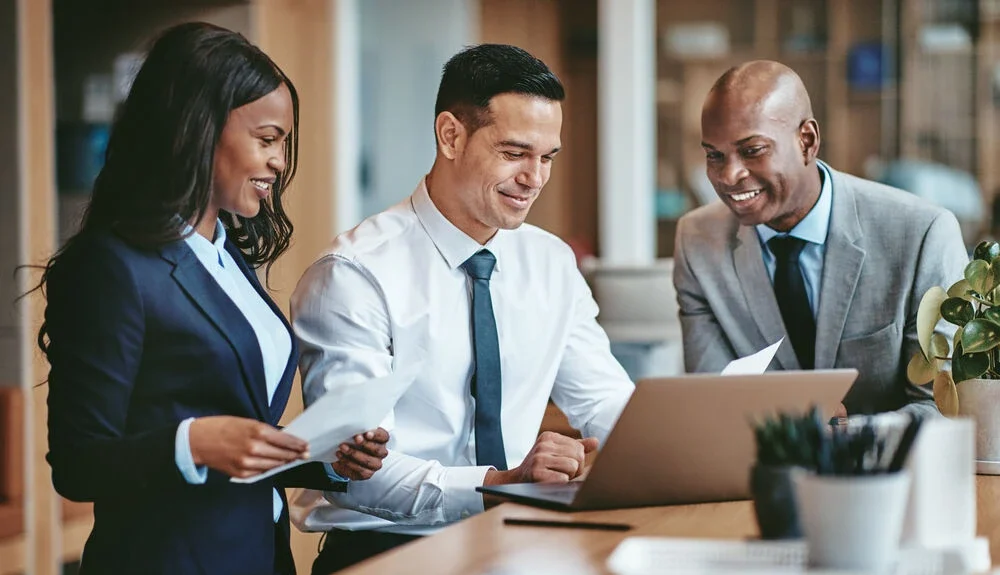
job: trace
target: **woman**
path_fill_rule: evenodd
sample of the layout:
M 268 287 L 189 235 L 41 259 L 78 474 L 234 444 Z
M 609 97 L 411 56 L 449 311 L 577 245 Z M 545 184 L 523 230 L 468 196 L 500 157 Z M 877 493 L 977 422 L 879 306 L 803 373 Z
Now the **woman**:
M 256 279 L 253 268 L 271 265 L 288 246 L 292 228 L 280 201 L 296 167 L 298 104 L 294 87 L 272 60 L 238 34 L 207 24 L 190 22 L 168 30 L 153 44 L 112 129 L 104 168 L 98 176 L 81 230 L 49 261 L 41 281 L 49 299 L 38 341 L 49 360 L 49 460 L 56 490 L 68 499 L 94 502 L 95 524 L 84 551 L 81 574 L 294 573 L 289 546 L 287 505 L 282 488 L 289 473 L 246 485 L 229 482 L 231 477 L 248 477 L 308 456 L 306 443 L 275 428 L 289 395 L 298 355 L 288 324 Z M 302 485 L 336 490 L 335 481 L 367 478 L 381 466 L 388 434 L 380 428 L 341 446 L 331 475 L 316 463 L 293 469 L 300 485 L 310 466 L 325 483 Z

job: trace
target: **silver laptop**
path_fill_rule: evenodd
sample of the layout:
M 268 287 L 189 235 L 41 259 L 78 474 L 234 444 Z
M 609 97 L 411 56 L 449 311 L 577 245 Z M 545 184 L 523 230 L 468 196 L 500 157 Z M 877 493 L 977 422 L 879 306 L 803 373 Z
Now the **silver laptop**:
M 855 369 L 804 371 L 778 371 L 743 376 L 695 375 L 641 380 L 584 480 L 561 484 L 528 483 L 478 487 L 477 491 L 532 505 L 564 510 L 592 510 L 749 499 L 749 470 L 756 456 L 752 425 L 754 419 L 780 411 L 805 412 L 813 405 L 819 406 L 828 417 L 834 413 L 858 375 Z

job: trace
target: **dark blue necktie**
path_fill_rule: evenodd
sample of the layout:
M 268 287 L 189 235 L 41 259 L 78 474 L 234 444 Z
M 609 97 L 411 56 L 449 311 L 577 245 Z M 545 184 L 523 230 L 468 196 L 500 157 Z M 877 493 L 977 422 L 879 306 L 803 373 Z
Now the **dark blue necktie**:
M 477 465 L 490 465 L 499 470 L 507 469 L 501 425 L 501 371 L 498 335 L 491 299 L 489 281 L 496 262 L 495 256 L 486 250 L 480 250 L 461 265 L 472 280 L 472 328 L 474 355 L 474 371 L 472 381 L 472 393 L 475 400 L 475 439 Z
M 799 257 L 805 245 L 805 241 L 791 236 L 780 237 L 776 236 L 768 241 L 768 245 L 775 257 L 776 264 L 773 285 L 774 290 L 786 331 L 802 369 L 814 369 L 816 329 L 815 321 L 806 290 L 803 274 L 799 262 Z

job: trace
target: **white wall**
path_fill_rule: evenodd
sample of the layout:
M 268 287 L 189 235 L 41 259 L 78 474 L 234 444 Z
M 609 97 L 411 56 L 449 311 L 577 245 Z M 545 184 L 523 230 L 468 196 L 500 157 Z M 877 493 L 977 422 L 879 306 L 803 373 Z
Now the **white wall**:
M 433 130 L 434 105 L 442 67 L 447 60 L 464 46 L 474 43 L 478 35 L 478 0 L 365 0 L 359 3 L 361 27 L 361 74 L 360 83 L 362 184 L 361 188 L 361 214 L 366 217 L 393 205 L 409 195 L 419 180 L 430 169 L 435 153 Z

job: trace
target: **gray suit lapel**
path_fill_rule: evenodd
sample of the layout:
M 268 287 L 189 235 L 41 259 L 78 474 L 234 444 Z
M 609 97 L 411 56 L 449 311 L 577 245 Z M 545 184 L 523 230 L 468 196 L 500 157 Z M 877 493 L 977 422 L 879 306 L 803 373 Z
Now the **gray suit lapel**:
M 833 368 L 848 314 L 865 258 L 865 250 L 859 245 L 862 235 L 855 199 L 854 191 L 840 173 L 831 169 L 833 185 L 832 211 L 825 251 L 817 324 L 815 367 L 819 369 Z
M 763 262 L 759 239 L 754 228 L 749 226 L 739 226 L 736 238 L 736 246 L 734 250 L 734 262 L 739 284 L 742 288 L 748 309 L 767 345 L 773 344 L 786 334 L 780 311 L 774 295 L 773 287 Z M 777 350 L 775 359 L 782 368 L 788 370 L 799 369 L 799 365 L 790 342 L 784 342 Z

